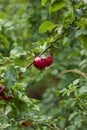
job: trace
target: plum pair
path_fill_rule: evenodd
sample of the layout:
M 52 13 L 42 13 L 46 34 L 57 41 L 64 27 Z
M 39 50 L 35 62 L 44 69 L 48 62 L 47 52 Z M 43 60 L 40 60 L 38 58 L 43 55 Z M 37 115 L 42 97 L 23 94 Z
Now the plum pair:
M 50 55 L 45 58 L 37 57 L 34 59 L 34 65 L 37 69 L 42 70 L 46 67 L 50 66 L 52 64 L 53 60 L 52 56 Z

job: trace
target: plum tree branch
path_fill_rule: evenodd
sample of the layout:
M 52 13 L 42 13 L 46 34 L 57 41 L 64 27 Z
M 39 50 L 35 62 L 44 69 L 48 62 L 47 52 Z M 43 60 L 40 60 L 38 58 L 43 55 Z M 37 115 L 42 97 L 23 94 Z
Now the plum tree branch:
M 87 79 L 87 75 L 84 73 L 78 70 L 65 70 L 67 71 L 63 71 L 63 72 L 59 74 L 60 76 L 64 74 L 69 73 L 71 72 L 76 73 L 83 77 Z
M 72 21 L 64 31 L 63 29 L 63 31 L 60 36 L 61 37 L 58 37 L 52 41 L 50 45 L 37 56 L 38 57 L 45 53 L 46 51 L 50 49 L 52 45 L 62 38 L 62 37 L 67 31 L 70 26 L 74 24 L 74 22 L 78 19 L 75 17 L 73 21 L 72 19 Z M 31 62 L 31 63 L 26 66 L 26 69 L 30 68 L 33 64 L 34 61 Z

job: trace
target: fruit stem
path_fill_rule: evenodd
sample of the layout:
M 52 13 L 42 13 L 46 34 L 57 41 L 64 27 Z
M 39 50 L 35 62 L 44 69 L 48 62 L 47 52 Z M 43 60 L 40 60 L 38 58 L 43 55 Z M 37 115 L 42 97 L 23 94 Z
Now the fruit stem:
M 47 50 L 51 48 L 51 45 L 49 46 L 38 55 L 38 57 L 39 57 L 47 51 Z M 33 61 L 28 65 L 26 67 L 27 70 L 30 66 L 32 66 L 34 61 Z

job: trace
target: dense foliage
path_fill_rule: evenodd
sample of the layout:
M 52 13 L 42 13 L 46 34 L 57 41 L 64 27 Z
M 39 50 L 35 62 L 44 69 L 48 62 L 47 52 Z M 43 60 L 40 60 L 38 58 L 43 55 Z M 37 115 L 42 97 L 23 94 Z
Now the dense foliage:
M 86 130 L 87 128 L 87 72 L 86 67 L 87 69 L 87 1 L 85 0 L 41 0 L 43 1 L 37 0 L 0 0 L 0 129 L 3 130 L 52 130 Z M 34 63 L 36 57 L 40 57 L 41 65 L 39 66 L 36 62 Z M 45 60 L 43 68 L 43 59 L 49 58 L 49 54 L 52 58 L 50 62 Z

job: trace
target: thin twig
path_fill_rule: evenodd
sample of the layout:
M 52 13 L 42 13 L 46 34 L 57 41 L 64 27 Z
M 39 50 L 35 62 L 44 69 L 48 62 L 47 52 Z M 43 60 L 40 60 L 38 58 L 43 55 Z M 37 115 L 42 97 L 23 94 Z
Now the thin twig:
M 73 72 L 78 74 L 83 77 L 87 79 L 87 78 L 86 74 L 78 70 L 65 70 L 67 71 L 63 71 L 63 72 L 59 74 L 60 76 L 67 73 Z

